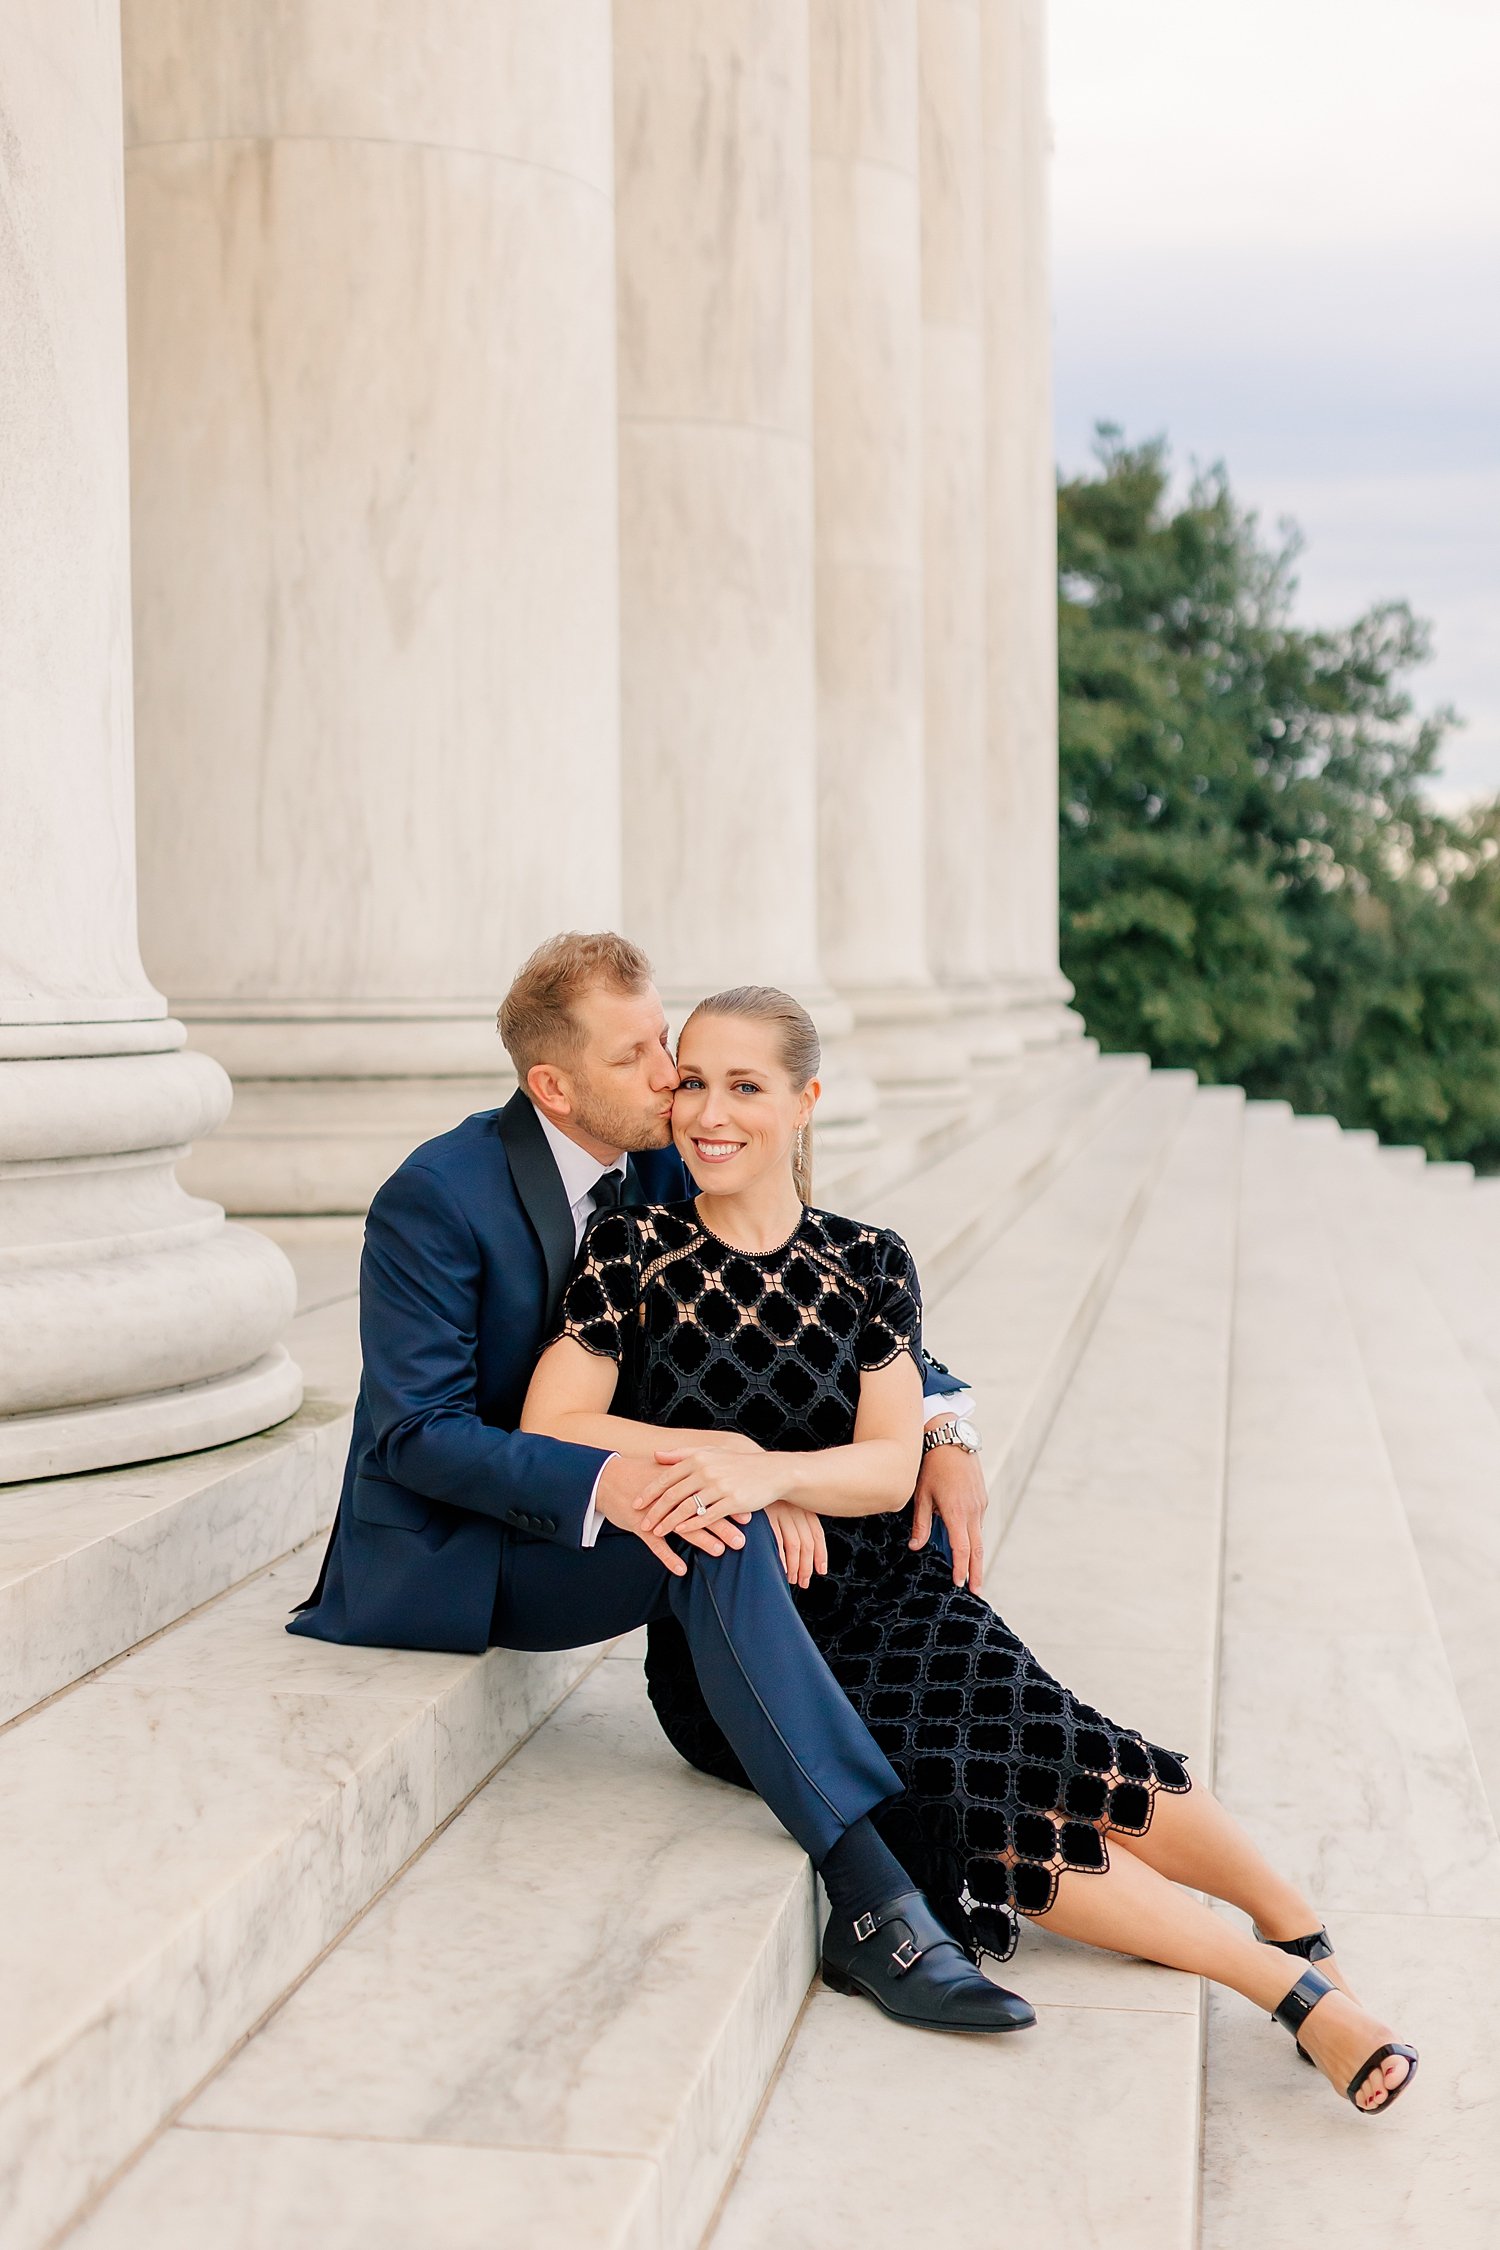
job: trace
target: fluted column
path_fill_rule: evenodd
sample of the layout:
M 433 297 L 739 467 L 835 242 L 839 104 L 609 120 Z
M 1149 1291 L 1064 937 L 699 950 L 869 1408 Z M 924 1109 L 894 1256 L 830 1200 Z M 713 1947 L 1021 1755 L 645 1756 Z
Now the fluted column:
M 816 748 L 813 637 L 807 0 L 615 0 L 624 888 L 627 925 L 650 950 L 674 1011 L 711 989 L 742 981 L 782 983 L 811 1006 L 824 1034 L 828 1085 L 819 1123 L 849 1139 L 865 1131 L 874 1092 L 847 1055 L 849 1015 L 824 978 L 818 938 Z
M 154 975 L 239 1084 L 239 1132 L 202 1154 L 197 1173 L 244 1210 L 355 1210 L 414 1143 L 496 1097 L 505 1080 L 494 1005 L 522 953 L 553 928 L 614 923 L 620 908 L 612 117 L 609 0 L 124 0 L 143 946 Z
M 983 12 L 982 66 L 985 154 L 988 661 L 991 965 L 1013 1021 L 1028 1045 L 1078 1033 L 1079 1021 L 1064 1005 L 1072 992 L 1057 963 L 1057 759 L 1056 504 L 1052 429 L 1046 177 L 1050 143 L 1046 101 L 1044 0 L 989 0 Z
M 928 956 L 971 1054 L 980 1062 L 1007 1058 L 1021 1045 L 1015 1030 L 1000 1020 L 991 973 L 990 843 L 987 814 L 987 688 L 986 665 L 984 158 L 981 70 L 981 0 L 919 0 L 919 160 L 922 320 L 923 651 Z
M 0 790 L 6 867 L 0 899 L 0 1484 L 193 1450 L 260 1430 L 297 1409 L 301 1377 L 275 1339 L 292 1311 L 295 1284 L 281 1252 L 177 1185 L 173 1160 L 227 1113 L 229 1083 L 206 1056 L 182 1052 L 184 1033 L 146 977 L 137 948 L 132 769 L 123 211 L 118 25 L 111 11 L 76 0 L 22 0 L 0 12 Z
M 962 1082 L 964 1059 L 927 963 L 923 677 L 922 324 L 920 270 L 917 0 L 811 0 L 814 435 L 820 857 L 823 951 L 833 981 L 850 1000 L 877 1081 L 888 1096 L 952 1093 Z

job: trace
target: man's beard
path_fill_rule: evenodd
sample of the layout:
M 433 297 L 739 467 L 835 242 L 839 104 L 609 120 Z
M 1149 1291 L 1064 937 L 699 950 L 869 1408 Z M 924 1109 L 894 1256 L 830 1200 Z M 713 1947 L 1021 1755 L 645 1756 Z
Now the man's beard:
M 629 1152 L 643 1152 L 664 1148 L 671 1143 L 672 1133 L 670 1113 L 663 1115 L 656 1110 L 631 1109 L 596 1093 L 592 1087 L 574 1087 L 574 1118 L 580 1129 L 599 1144 Z

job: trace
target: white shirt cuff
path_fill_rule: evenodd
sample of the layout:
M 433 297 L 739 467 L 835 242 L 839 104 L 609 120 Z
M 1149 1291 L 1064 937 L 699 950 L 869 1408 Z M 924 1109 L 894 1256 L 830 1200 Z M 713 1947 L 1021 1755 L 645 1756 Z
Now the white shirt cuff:
M 961 1419 L 973 1419 L 973 1394 L 967 1390 L 948 1394 L 924 1393 L 924 1422 L 929 1425 L 935 1420 L 951 1414 Z
M 598 1489 L 605 1470 L 616 1456 L 611 1454 L 601 1467 L 592 1489 L 582 1528 L 580 1544 L 584 1550 L 594 1546 L 598 1538 L 603 1519 L 597 1508 Z

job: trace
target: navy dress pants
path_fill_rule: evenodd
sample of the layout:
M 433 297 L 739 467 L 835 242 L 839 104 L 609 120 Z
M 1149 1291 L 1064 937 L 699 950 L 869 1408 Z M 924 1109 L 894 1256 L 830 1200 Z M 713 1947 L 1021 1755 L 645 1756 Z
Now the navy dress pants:
M 671 1615 L 685 1632 L 704 1699 L 756 1790 L 817 1865 L 853 1822 L 900 1792 L 900 1781 L 833 1677 L 797 1613 L 769 1523 L 757 1512 L 745 1528 L 746 1545 L 716 1558 L 674 1541 L 689 1568 L 683 1579 L 668 1572 L 639 1538 L 606 1524 L 592 1550 L 508 1533 L 503 1542 L 490 1644 L 520 1650 L 552 1650 L 590 1645 Z

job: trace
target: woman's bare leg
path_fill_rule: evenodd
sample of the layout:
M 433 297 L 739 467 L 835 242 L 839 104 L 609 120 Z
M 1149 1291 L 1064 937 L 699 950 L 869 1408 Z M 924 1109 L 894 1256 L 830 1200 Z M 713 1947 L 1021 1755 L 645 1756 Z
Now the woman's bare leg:
M 1156 1793 L 1151 1826 L 1143 1836 L 1109 1833 L 1110 1849 L 1121 1846 L 1171 1881 L 1229 1903 L 1244 1911 L 1268 1940 L 1303 1937 L 1319 1929 L 1321 1916 L 1297 1888 L 1273 1869 L 1238 1822 L 1209 1790 L 1196 1782 L 1188 1793 Z M 1316 1965 L 1345 1991 L 1350 1989 L 1333 1957 Z
M 1062 1872 L 1053 1906 L 1037 1920 L 1063 1936 L 1210 1978 L 1242 1994 L 1270 2015 L 1294 1984 L 1304 1967 L 1224 1922 L 1198 1899 L 1131 1853 L 1113 1851 L 1105 1872 Z M 1363 2061 L 1395 2035 L 1350 1998 L 1336 1990 L 1320 2002 L 1302 2026 L 1301 2043 L 1342 2094 Z M 1410 2066 L 1394 2056 L 1373 2071 L 1359 2090 L 1358 2106 L 1377 2109 L 1404 2080 Z

